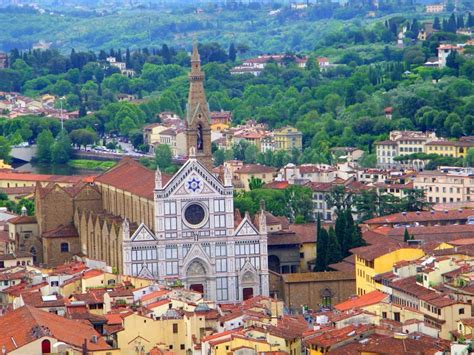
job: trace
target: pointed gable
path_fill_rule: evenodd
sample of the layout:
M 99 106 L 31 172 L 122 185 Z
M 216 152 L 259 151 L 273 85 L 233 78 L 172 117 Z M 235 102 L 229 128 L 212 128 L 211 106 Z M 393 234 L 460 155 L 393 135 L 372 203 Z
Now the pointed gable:
M 259 231 L 257 229 L 253 224 L 250 219 L 250 218 L 247 214 L 236 229 L 234 235 L 235 236 L 252 236 L 259 235 Z
M 193 176 L 199 177 L 202 184 L 197 191 L 207 193 L 213 193 L 214 191 L 220 194 L 224 194 L 225 188 L 221 182 L 211 173 L 196 159 L 189 159 L 167 183 L 163 188 L 164 192 L 163 197 L 168 197 L 172 194 L 184 194 L 188 195 L 193 192 L 184 184 Z
M 132 242 L 138 242 L 155 241 L 156 239 L 154 235 L 147 226 L 143 223 L 140 224 L 140 225 L 131 237 Z

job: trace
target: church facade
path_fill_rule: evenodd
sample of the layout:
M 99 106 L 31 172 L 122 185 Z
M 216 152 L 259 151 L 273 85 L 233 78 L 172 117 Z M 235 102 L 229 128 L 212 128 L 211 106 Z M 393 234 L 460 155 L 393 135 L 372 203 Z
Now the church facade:
M 232 177 L 228 171 L 225 175 L 224 181 L 220 181 L 212 172 L 212 158 L 209 122 L 210 116 L 203 86 L 204 76 L 201 70 L 199 55 L 195 45 L 191 61 L 190 88 L 187 109 L 187 141 L 190 154 L 188 160 L 173 177 L 164 179 L 159 169 L 155 173 L 154 206 L 154 226 L 150 227 L 143 223 L 131 234 L 128 221 L 124 221 L 123 250 L 123 269 L 125 274 L 153 278 L 162 283 L 177 284 L 203 293 L 206 298 L 220 302 L 234 302 L 258 295 L 268 295 L 269 287 L 266 222 L 264 218 L 260 221 L 258 230 L 247 215 L 236 225 L 234 215 Z

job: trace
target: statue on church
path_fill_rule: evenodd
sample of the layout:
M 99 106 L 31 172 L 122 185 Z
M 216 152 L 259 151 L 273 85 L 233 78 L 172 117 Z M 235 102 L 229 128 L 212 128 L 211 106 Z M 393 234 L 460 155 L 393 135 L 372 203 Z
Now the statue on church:
M 197 130 L 197 149 L 198 151 L 202 151 L 204 148 L 203 139 L 202 130 L 202 126 L 200 125 L 198 125 Z

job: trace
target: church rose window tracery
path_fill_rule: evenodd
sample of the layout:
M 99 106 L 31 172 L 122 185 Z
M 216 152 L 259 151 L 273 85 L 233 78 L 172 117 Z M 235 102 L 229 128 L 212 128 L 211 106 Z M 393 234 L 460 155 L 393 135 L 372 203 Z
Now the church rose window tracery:
M 206 213 L 204 209 L 200 204 L 195 203 L 190 205 L 185 209 L 185 211 L 184 216 L 186 221 L 191 225 L 194 226 L 200 225 L 204 220 L 206 216 Z

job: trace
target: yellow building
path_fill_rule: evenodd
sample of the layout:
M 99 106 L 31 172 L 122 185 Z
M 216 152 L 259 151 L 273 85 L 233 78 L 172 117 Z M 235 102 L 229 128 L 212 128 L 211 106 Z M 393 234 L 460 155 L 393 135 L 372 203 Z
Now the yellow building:
M 274 168 L 262 165 L 256 164 L 247 164 L 249 165 L 244 165 L 239 169 L 234 172 L 234 179 L 241 182 L 243 187 L 245 191 L 250 191 L 250 182 L 252 178 L 260 179 L 263 184 L 269 183 L 273 181 L 276 170 Z
M 290 126 L 284 127 L 273 131 L 274 143 L 275 150 L 281 150 L 290 151 L 295 148 L 301 151 L 302 149 L 302 133 L 295 128 Z
M 131 354 L 136 352 L 136 349 L 142 349 L 143 353 L 147 353 L 158 344 L 165 344 L 167 349 L 177 354 L 185 354 L 193 349 L 192 339 L 193 335 L 198 339 L 200 339 L 201 334 L 192 329 L 190 321 L 186 322 L 185 318 L 180 315 L 180 313 L 174 310 L 168 310 L 170 311 L 157 320 L 134 313 L 123 318 L 123 329 L 117 333 L 117 347 L 120 348 L 123 354 Z
M 375 275 L 387 272 L 392 270 L 394 264 L 400 261 L 405 260 L 409 261 L 418 259 L 425 255 L 422 249 L 407 247 L 400 247 L 394 244 L 388 243 L 383 244 L 379 244 L 361 247 L 351 250 L 355 256 L 356 280 L 356 285 L 357 295 L 363 295 L 377 289 L 377 285 L 374 279 Z
M 474 144 L 466 141 L 448 141 L 442 140 L 444 141 L 433 141 L 425 144 L 425 152 L 428 154 L 434 154 L 451 157 L 458 158 L 462 158 L 466 156 L 469 148 L 474 147 Z

